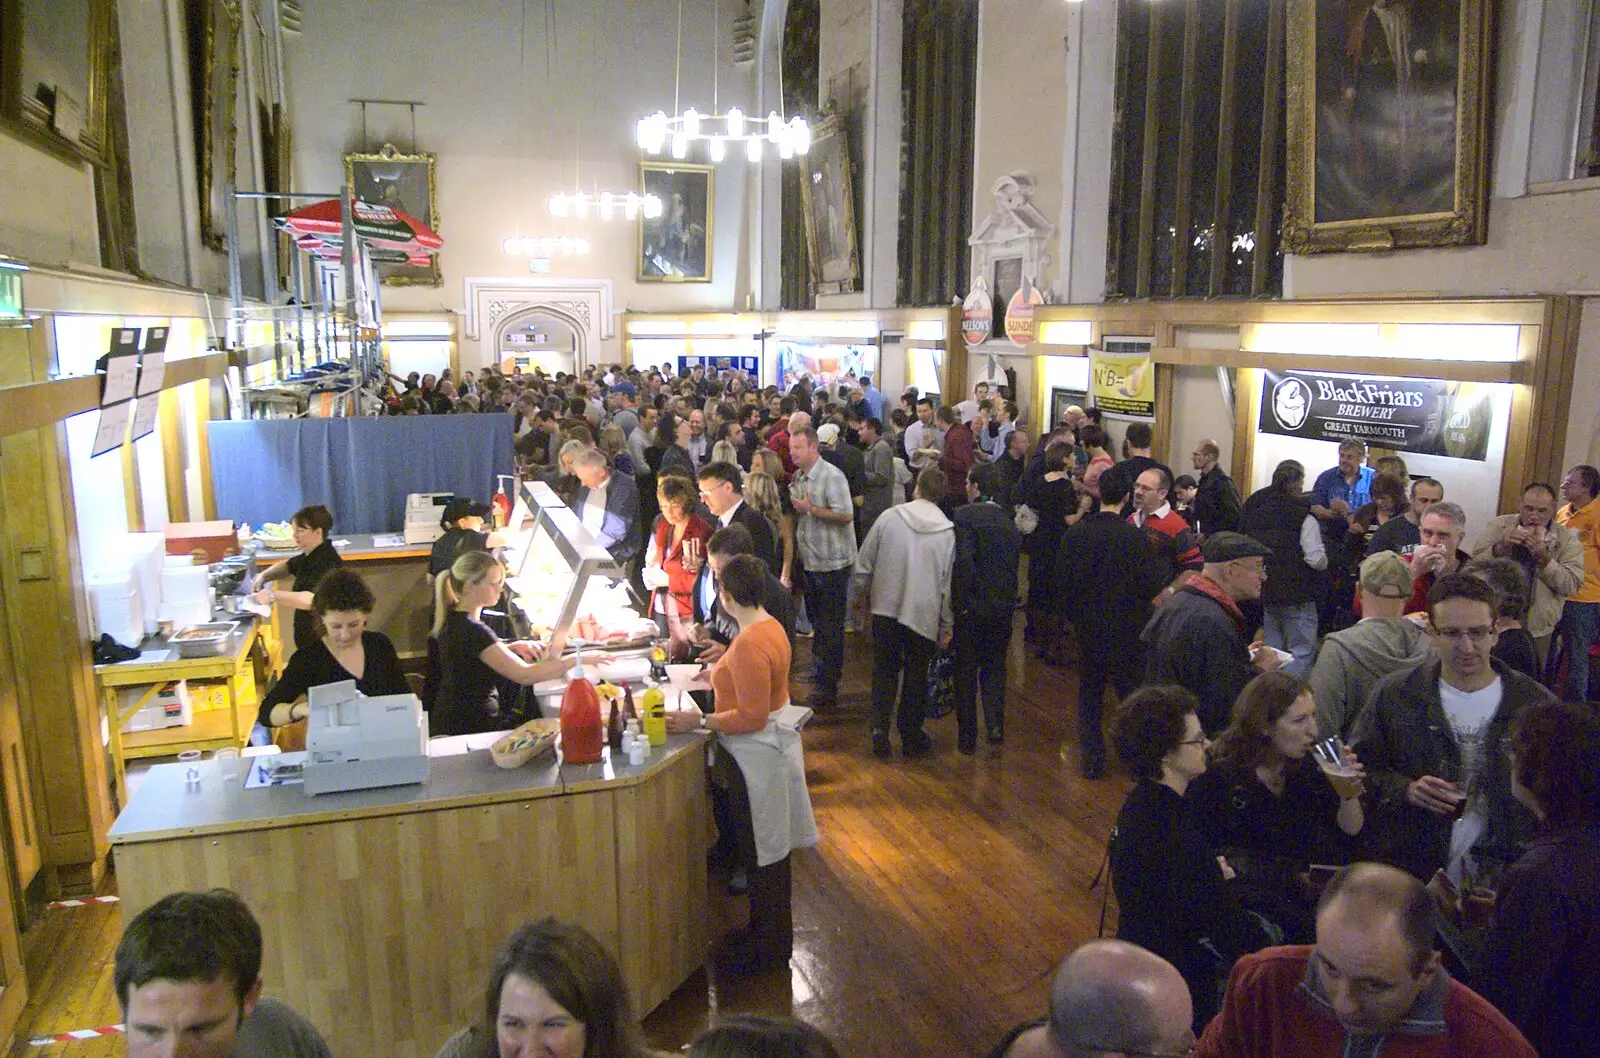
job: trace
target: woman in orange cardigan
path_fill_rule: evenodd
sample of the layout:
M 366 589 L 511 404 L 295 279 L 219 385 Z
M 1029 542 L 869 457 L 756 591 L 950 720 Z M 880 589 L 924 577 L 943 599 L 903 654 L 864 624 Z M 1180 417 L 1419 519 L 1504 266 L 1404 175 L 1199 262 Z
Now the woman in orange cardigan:
M 675 659 L 688 653 L 693 623 L 693 589 L 706 554 L 706 545 L 712 532 L 711 527 L 694 512 L 698 497 L 697 485 L 690 479 L 670 474 L 661 478 L 656 492 L 661 513 L 651 537 L 641 576 L 644 585 L 653 592 L 651 611 L 671 639 L 671 653 Z
M 767 575 L 764 562 L 745 554 L 728 561 L 718 579 L 719 600 L 726 613 L 738 621 L 739 631 L 726 651 L 709 672 L 715 707 L 710 715 L 691 710 L 668 713 L 669 731 L 711 730 L 719 736 L 712 790 L 721 795 L 726 786 L 727 810 L 718 814 L 735 832 L 731 836 L 749 881 L 750 919 L 748 929 L 732 937 L 721 961 L 725 971 L 749 973 L 786 965 L 792 952 L 790 851 L 817 843 L 817 832 L 806 785 L 800 734 L 787 714 L 801 712 L 789 706 L 788 678 L 791 656 L 787 633 L 762 605 Z

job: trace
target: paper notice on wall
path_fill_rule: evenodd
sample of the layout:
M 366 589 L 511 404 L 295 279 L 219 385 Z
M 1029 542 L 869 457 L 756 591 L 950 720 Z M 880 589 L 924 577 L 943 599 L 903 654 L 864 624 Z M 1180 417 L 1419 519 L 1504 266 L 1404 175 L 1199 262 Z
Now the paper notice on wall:
M 112 332 L 110 349 L 98 367 L 104 370 L 101 404 L 107 406 L 127 401 L 135 395 L 139 363 L 138 353 L 140 330 L 136 328 L 115 328 Z
M 136 442 L 154 431 L 158 419 L 159 403 L 159 392 L 138 397 L 134 402 L 130 443 Z
M 147 332 L 141 363 L 137 393 L 140 397 L 160 392 L 164 381 L 165 353 L 169 331 L 169 327 L 151 327 Z
M 132 400 L 100 408 L 99 421 L 90 457 L 98 456 L 123 445 L 127 433 L 133 404 Z

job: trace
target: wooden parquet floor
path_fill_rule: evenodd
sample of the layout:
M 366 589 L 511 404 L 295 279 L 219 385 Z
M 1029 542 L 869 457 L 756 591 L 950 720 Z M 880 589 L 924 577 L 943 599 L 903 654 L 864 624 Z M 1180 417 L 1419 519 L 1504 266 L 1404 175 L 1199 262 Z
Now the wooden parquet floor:
M 699 972 L 645 1021 L 648 1038 L 657 1048 L 678 1050 L 718 1015 L 736 1011 L 792 1012 L 826 1031 L 846 1057 L 983 1056 L 1009 1026 L 1044 1013 L 1052 970 L 1068 951 L 1097 933 L 1102 891 L 1090 890 L 1113 820 L 1130 784 L 1121 778 L 1087 782 L 1076 773 L 1076 674 L 1024 655 L 1020 623 L 1012 644 L 1006 742 L 969 758 L 956 752 L 954 717 L 929 723 L 937 751 L 928 759 L 877 761 L 870 755 L 868 721 L 870 642 L 860 634 L 847 637 L 847 667 L 840 708 L 815 718 L 805 732 L 809 785 L 823 841 L 816 849 L 797 854 L 794 867 L 796 954 L 789 972 L 731 980 Z M 48 912 L 24 939 L 31 998 L 10 1057 L 106 1058 L 126 1052 L 116 1038 L 30 1048 L 27 1038 L 119 1021 L 110 965 L 121 924 L 115 904 Z M 743 923 L 744 900 L 725 896 L 715 878 L 710 902 L 723 930 Z M 803 663 L 810 651 L 804 640 L 797 651 Z

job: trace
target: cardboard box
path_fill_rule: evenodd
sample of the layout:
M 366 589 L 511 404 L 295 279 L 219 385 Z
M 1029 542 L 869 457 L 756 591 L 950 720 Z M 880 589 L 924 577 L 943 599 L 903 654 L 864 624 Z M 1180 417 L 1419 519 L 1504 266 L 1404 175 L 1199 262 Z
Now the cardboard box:
M 187 681 L 180 681 L 161 690 L 143 707 L 129 717 L 123 724 L 123 732 L 128 733 L 186 726 L 192 722 L 193 710 Z M 142 697 L 146 687 L 119 688 L 119 714 L 130 707 Z
M 170 523 L 163 529 L 167 555 L 191 555 L 198 551 L 205 554 L 204 563 L 209 564 L 217 563 L 227 556 L 238 553 L 239 547 L 235 524 L 230 519 L 206 522 L 188 522 Z

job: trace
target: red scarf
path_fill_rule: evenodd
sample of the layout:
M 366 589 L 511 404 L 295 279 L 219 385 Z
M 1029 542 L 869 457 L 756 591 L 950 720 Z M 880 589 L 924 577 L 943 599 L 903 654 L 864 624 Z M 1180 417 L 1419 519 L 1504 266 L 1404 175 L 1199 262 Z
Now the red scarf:
M 1247 628 L 1245 618 L 1237 604 L 1220 586 L 1203 574 L 1195 574 L 1185 586 L 1212 599 L 1232 618 L 1238 631 L 1243 634 Z

